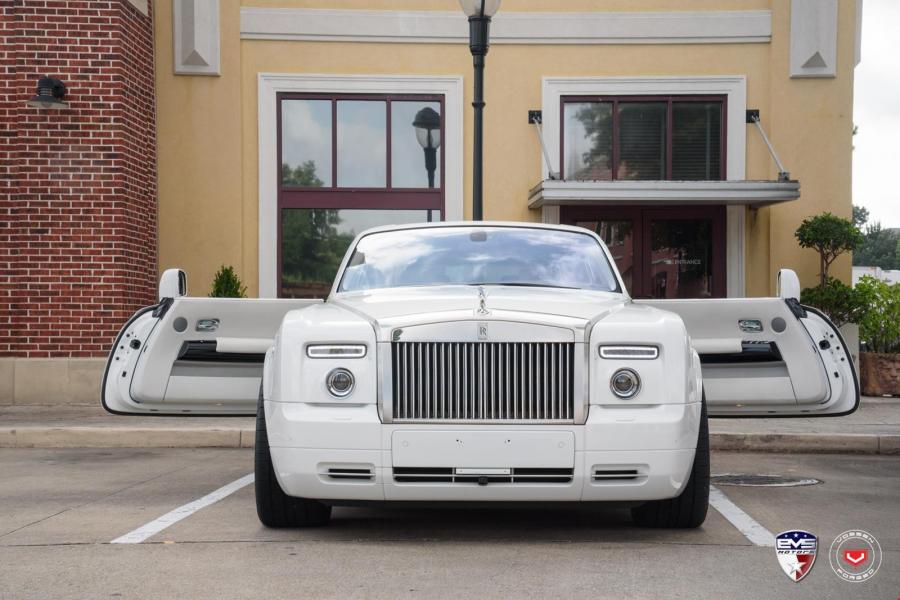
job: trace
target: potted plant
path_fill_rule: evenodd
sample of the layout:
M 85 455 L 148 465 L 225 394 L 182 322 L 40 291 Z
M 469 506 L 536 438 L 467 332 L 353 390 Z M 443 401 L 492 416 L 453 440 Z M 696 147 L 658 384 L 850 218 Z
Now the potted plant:
M 868 308 L 860 320 L 860 336 L 863 342 L 864 351 L 860 353 L 860 370 L 862 394 L 877 396 L 887 395 L 896 396 L 900 395 L 900 284 L 889 284 L 870 276 L 864 276 L 857 284 L 855 290 Z
M 841 331 L 846 342 L 855 365 L 859 370 L 859 329 L 857 324 L 867 309 L 866 303 L 854 289 L 839 280 L 829 276 L 830 265 L 842 254 L 852 251 L 864 241 L 864 237 L 853 221 L 827 213 L 805 219 L 794 233 L 801 247 L 814 249 L 818 252 L 820 260 L 820 281 L 818 286 L 802 290 L 800 300 L 802 304 L 815 307 L 823 311 Z
M 235 272 L 232 266 L 227 266 L 222 265 L 215 275 L 211 291 L 208 297 L 231 298 L 246 298 L 246 289 L 241 280 Z

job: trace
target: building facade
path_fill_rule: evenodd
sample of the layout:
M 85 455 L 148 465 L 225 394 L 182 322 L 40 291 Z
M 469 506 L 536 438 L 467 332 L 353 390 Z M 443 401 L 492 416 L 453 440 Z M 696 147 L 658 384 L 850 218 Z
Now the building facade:
M 253 296 L 322 296 L 350 239 L 367 225 L 470 217 L 472 213 L 472 66 L 466 21 L 455 0 L 296 0 L 52 2 L 3 3 L 3 67 L 4 201 L 10 215 L 1 234 L 4 269 L 3 370 L 16 376 L 5 397 L 15 398 L 39 360 L 45 373 L 74 369 L 75 357 L 101 357 L 129 312 L 151 301 L 157 272 L 175 265 L 186 269 L 190 294 L 205 295 L 219 266 L 233 265 Z M 850 217 L 853 70 L 859 59 L 860 0 L 564 0 L 505 0 L 493 23 L 485 77 L 484 218 L 567 223 L 593 228 L 607 241 L 634 297 L 770 296 L 779 267 L 795 268 L 805 286 L 816 282 L 816 253 L 798 248 L 793 232 L 804 217 L 826 211 Z M 63 58 L 81 38 L 67 31 L 46 42 L 28 36 L 49 30 L 65 11 L 98 12 L 86 21 L 110 39 Z M 70 90 L 69 109 L 43 110 L 25 106 L 40 74 L 62 78 Z M 111 150 L 76 140 L 100 136 L 108 118 Z M 850 281 L 850 262 L 845 257 L 833 267 L 835 275 Z M 763 132 L 783 165 L 773 160 Z

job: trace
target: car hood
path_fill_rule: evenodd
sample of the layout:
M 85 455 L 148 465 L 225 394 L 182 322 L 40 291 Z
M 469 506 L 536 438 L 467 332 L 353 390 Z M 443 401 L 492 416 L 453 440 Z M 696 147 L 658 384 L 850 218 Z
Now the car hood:
M 628 299 L 622 294 L 596 291 L 512 286 L 442 286 L 395 288 L 340 294 L 330 297 L 329 302 L 339 305 L 368 319 L 387 337 L 390 329 L 424 323 L 470 320 L 487 321 L 494 320 L 517 321 L 583 330 L 587 323 L 601 319 L 624 306 Z

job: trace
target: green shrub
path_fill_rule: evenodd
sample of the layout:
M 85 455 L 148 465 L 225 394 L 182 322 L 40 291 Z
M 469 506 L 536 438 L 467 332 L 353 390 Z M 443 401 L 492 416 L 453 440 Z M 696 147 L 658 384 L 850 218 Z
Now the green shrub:
M 222 265 L 215 275 L 211 291 L 208 297 L 231 298 L 246 298 L 246 287 L 242 283 L 232 266 L 227 266 Z
M 819 286 L 802 290 L 800 299 L 801 304 L 817 308 L 826 314 L 836 326 L 840 327 L 847 323 L 859 323 L 867 311 L 868 307 L 865 296 L 857 290 L 834 278 L 828 278 L 827 282 L 824 287 Z
M 868 350 L 875 352 L 894 353 L 900 353 L 900 284 L 892 285 L 869 276 L 864 276 L 857 284 L 855 290 L 867 308 L 860 321 L 860 338 L 866 345 Z
M 842 254 L 853 250 L 863 242 L 863 236 L 852 221 L 826 212 L 826 213 L 805 219 L 796 231 L 795 235 L 801 247 L 815 249 L 820 255 L 820 288 L 826 288 L 829 279 L 828 270 L 835 259 Z

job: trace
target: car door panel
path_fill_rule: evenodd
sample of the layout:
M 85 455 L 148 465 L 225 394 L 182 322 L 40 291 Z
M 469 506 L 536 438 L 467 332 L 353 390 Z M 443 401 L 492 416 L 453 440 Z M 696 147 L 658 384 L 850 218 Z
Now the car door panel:
M 109 356 L 102 389 L 102 403 L 109 412 L 135 414 L 250 415 L 255 413 L 266 349 L 274 343 L 274 336 L 285 314 L 322 300 L 209 298 L 179 297 L 162 299 L 161 304 L 138 311 L 123 327 Z
M 818 311 L 802 307 L 794 299 L 770 298 L 729 298 L 719 299 L 640 300 L 636 301 L 680 314 L 701 358 L 704 385 L 710 416 L 805 416 L 846 414 L 855 410 L 858 403 L 858 384 L 849 351 L 836 328 Z

